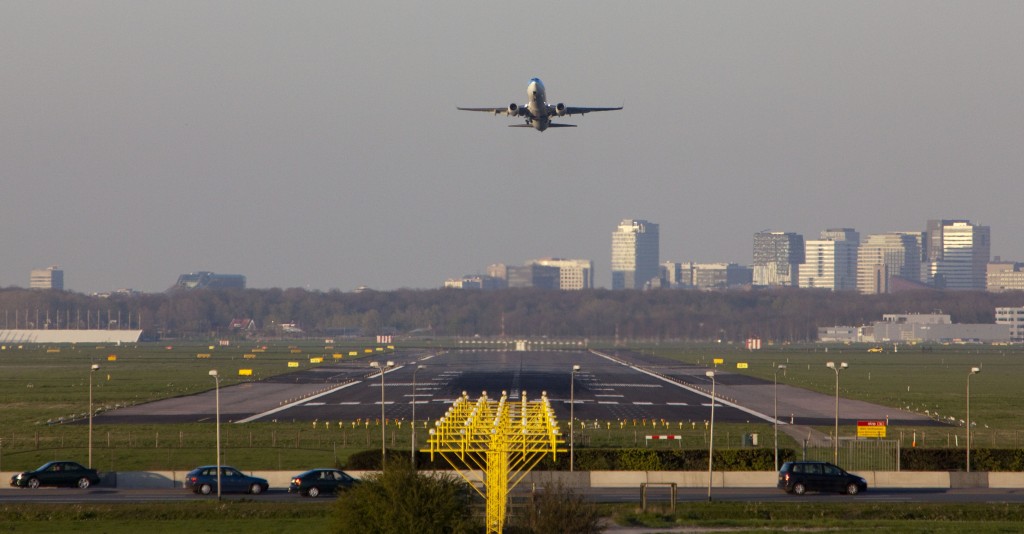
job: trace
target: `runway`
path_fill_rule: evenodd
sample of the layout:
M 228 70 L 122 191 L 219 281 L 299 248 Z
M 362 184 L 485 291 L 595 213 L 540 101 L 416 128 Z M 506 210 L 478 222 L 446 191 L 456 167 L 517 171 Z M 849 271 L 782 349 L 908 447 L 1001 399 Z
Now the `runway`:
M 560 421 L 569 419 L 571 383 L 575 418 L 605 422 L 654 420 L 693 426 L 710 419 L 712 383 L 703 367 L 628 352 L 471 350 L 442 352 L 402 351 L 389 357 L 396 365 L 384 375 L 384 401 L 387 419 L 410 420 L 415 402 L 416 420 L 437 419 L 463 391 L 474 401 L 485 391 L 490 398 L 498 398 L 504 390 L 512 400 L 539 398 L 545 391 Z M 261 381 L 220 388 L 221 420 L 235 422 L 284 420 L 305 421 L 349 421 L 381 417 L 381 375 L 369 366 L 370 358 L 324 365 Z M 774 394 L 772 383 L 736 373 L 715 371 L 715 420 L 719 422 L 772 422 Z M 213 390 L 200 394 L 154 402 L 104 413 L 94 419 L 100 424 L 210 421 L 214 415 Z M 793 387 L 779 385 L 779 415 L 782 423 L 827 425 L 833 422 L 833 397 Z M 926 418 L 881 406 L 843 399 L 841 423 L 855 423 L 855 419 L 893 418 L 892 424 L 929 424 Z M 575 364 L 581 366 L 573 381 L 571 370 Z

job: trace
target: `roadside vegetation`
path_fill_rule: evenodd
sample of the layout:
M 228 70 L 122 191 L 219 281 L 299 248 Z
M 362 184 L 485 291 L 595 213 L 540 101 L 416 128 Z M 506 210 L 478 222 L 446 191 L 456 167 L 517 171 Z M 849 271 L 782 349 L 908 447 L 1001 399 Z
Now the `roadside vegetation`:
M 880 532 L 959 534 L 966 531 L 975 534 L 1018 532 L 1024 517 L 1024 507 L 1010 504 L 901 504 L 837 502 L 812 503 L 794 502 L 780 503 L 689 502 L 680 504 L 675 514 L 657 510 L 641 513 L 635 504 L 599 505 L 598 514 L 605 525 L 703 530 L 728 533 L 821 532 L 852 534 Z M 283 503 L 243 500 L 176 503 L 140 503 L 55 506 L 47 504 L 0 504 L 0 524 L 5 532 L 39 534 L 56 532 L 178 534 L 182 532 L 216 532 L 224 534 L 248 534 L 254 532 L 301 532 L 311 534 L 332 534 L 348 532 L 339 521 L 337 508 L 344 502 L 341 498 L 334 502 L 325 499 Z M 482 512 L 477 504 L 471 519 L 477 526 L 472 532 L 482 532 Z M 589 532 L 566 530 L 538 530 L 534 532 Z M 354 532 L 390 532 L 386 530 L 364 530 Z M 519 528 L 513 517 L 512 529 Z M 411 530 L 400 534 L 423 531 Z

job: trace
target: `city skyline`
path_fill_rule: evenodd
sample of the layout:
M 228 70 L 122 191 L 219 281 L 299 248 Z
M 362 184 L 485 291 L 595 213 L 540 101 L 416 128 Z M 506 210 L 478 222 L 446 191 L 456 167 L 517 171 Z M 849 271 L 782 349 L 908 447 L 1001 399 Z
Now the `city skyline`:
M 29 270 L 58 263 L 66 272 L 66 288 L 87 293 L 126 287 L 148 292 L 163 291 L 183 272 L 245 273 L 248 287 L 300 287 L 321 290 L 424 288 L 489 263 L 541 257 L 593 258 L 597 287 L 611 287 L 607 222 L 638 215 L 661 224 L 661 257 L 749 263 L 749 235 L 765 227 L 815 236 L 821 228 L 853 226 L 863 235 L 920 227 L 920 221 L 944 217 L 969 219 L 993 228 L 992 253 L 1007 258 L 1024 258 L 1024 227 L 1013 186 L 1024 174 L 1024 46 L 1024 4 L 1010 2 L 934 3 L 916 0 L 888 4 L 834 3 L 522 2 L 522 10 L 546 13 L 525 32 L 503 6 L 458 1 L 441 5 L 361 4 L 312 1 L 233 8 L 228 4 L 116 1 L 95 3 L 11 2 L 0 4 L 0 50 L 5 50 L 2 167 L 0 286 L 24 286 Z M 537 76 L 575 105 L 625 105 L 623 112 L 573 118 L 580 127 L 537 132 L 502 126 L 455 107 L 521 102 L 523 85 Z
M 627 237 L 647 227 L 651 233 L 648 242 L 653 243 L 653 254 L 657 259 L 657 275 L 648 279 L 667 276 L 662 270 L 668 262 L 696 264 L 719 264 L 724 268 L 727 264 L 751 269 L 754 274 L 753 284 L 766 286 L 781 285 L 806 288 L 824 288 L 865 291 L 867 287 L 888 287 L 887 283 L 872 281 L 878 274 L 858 258 L 856 250 L 871 247 L 870 254 L 896 271 L 886 274 L 912 279 L 901 271 L 905 260 L 901 251 L 896 259 L 893 252 L 883 253 L 879 247 L 889 238 L 900 244 L 913 235 L 914 249 L 922 256 L 913 262 L 911 272 L 918 271 L 916 281 L 932 284 L 937 272 L 946 277 L 952 268 L 956 279 L 952 284 L 940 282 L 952 289 L 966 289 L 970 283 L 976 288 L 985 289 L 984 273 L 989 263 L 1022 263 L 1024 259 L 1003 257 L 990 251 L 991 228 L 966 219 L 929 219 L 922 230 L 888 231 L 863 235 L 854 228 L 829 228 L 818 231 L 820 239 L 808 239 L 804 234 L 778 230 L 764 230 L 754 233 L 750 261 L 689 258 L 681 261 L 682 256 L 660 256 L 660 224 L 643 219 L 623 219 L 612 236 L 612 257 L 616 252 L 616 242 L 626 239 L 630 251 L 636 251 L 638 239 Z M 463 287 L 461 281 L 483 277 L 495 277 L 504 280 L 505 287 L 523 286 L 523 282 L 509 286 L 507 269 L 540 266 L 557 270 L 567 266 L 582 271 L 562 274 L 563 279 L 560 284 L 556 273 L 555 280 L 541 285 L 555 284 L 555 288 L 568 289 L 607 288 L 594 283 L 596 264 L 592 258 L 569 259 L 562 257 L 550 256 L 524 260 L 519 264 L 494 262 L 485 269 L 472 270 L 461 275 L 450 276 L 433 285 L 422 287 L 401 286 L 410 289 L 432 289 L 440 287 Z M 851 260 L 849 251 L 835 256 L 844 266 L 828 266 L 828 278 L 820 278 L 821 272 L 812 274 L 799 269 L 792 271 L 786 270 L 782 277 L 776 271 L 786 265 L 820 264 L 823 247 L 831 252 L 839 250 L 839 245 L 843 245 L 843 250 L 854 249 Z M 246 275 L 194 271 L 178 277 L 169 287 L 186 287 L 182 279 L 206 276 L 217 280 L 232 278 L 231 284 L 246 288 Z M 956 230 L 954 247 L 955 259 L 951 268 L 935 262 L 942 259 L 943 242 L 940 232 L 946 227 Z M 976 254 L 963 256 L 964 240 L 977 233 L 979 228 L 983 236 L 983 257 Z M 64 271 L 55 265 L 45 269 L 33 269 L 30 273 L 33 283 L 26 287 L 36 287 L 35 280 L 56 270 L 60 286 L 55 289 L 64 289 Z M 973 279 L 963 270 L 972 268 L 980 271 L 982 279 Z M 92 293 L 107 293 L 120 290 L 140 290 L 121 286 Z M 570 276 L 573 280 L 567 287 L 564 276 Z M 769 243 L 771 252 L 763 251 L 764 243 Z M 932 240 L 931 252 L 923 245 Z M 479 288 L 478 280 L 466 287 Z M 925 254 L 933 258 L 931 266 L 925 259 Z M 664 282 L 672 280 L 675 276 L 670 272 Z M 342 291 L 360 290 L 364 287 L 349 288 Z M 777 249 L 782 251 L 782 255 L 776 259 Z M 495 273 L 494 268 L 501 268 L 502 274 Z M 769 261 L 769 264 L 759 265 L 759 261 Z M 941 236 L 937 240 L 933 237 L 936 232 Z M 848 246 L 843 241 L 849 241 L 853 244 Z M 760 253 L 766 260 L 759 260 Z M 17 283 L 10 287 L 22 287 Z M 799 249 L 792 249 L 798 243 Z M 890 249 L 895 245 L 888 243 Z

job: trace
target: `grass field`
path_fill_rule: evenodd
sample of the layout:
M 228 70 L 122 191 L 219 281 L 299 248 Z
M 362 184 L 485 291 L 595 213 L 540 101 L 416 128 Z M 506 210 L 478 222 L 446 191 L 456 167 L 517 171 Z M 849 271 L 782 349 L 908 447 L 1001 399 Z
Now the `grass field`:
M 847 362 L 850 366 L 840 374 L 840 396 L 905 409 L 948 422 L 950 427 L 914 429 L 902 429 L 906 432 L 918 431 L 917 446 L 940 447 L 962 445 L 964 437 L 963 420 L 966 416 L 966 394 L 967 378 L 972 367 L 980 367 L 982 371 L 971 377 L 971 419 L 976 423 L 973 436 L 978 447 L 1018 448 L 1024 445 L 1024 396 L 1018 394 L 1017 386 L 1024 375 L 1024 347 L 990 347 L 978 345 L 902 347 L 895 353 L 890 345 L 884 353 L 868 353 L 866 347 L 820 347 L 816 346 L 775 348 L 752 352 L 731 346 L 657 349 L 648 352 L 690 363 L 712 365 L 713 358 L 723 358 L 725 370 L 772 380 L 778 364 L 786 364 L 786 370 L 778 372 L 778 382 L 828 394 L 835 394 L 835 372 L 825 366 L 828 361 Z M 738 369 L 736 363 L 748 363 L 748 368 Z M 904 435 L 908 445 L 911 437 Z
M 907 533 L 952 533 L 971 532 L 977 534 L 1018 532 L 1024 517 L 1024 509 L 1018 506 L 991 504 L 892 505 L 864 503 L 766 503 L 701 502 L 681 504 L 674 514 L 654 511 L 641 514 L 634 504 L 601 505 L 602 514 L 618 525 L 669 528 L 726 533 L 807 532 L 872 533 L 880 530 Z M 333 502 L 322 499 L 314 502 L 290 503 L 271 503 L 246 500 L 221 502 L 75 505 L 56 508 L 50 505 L 34 504 L 0 505 L 0 521 L 4 532 L 34 533 L 75 532 L 116 534 L 142 532 L 156 534 L 188 532 L 247 533 L 253 532 L 270 533 L 302 532 L 312 534 L 334 533 L 331 514 Z
M 225 385 L 289 372 L 288 362 L 297 361 L 305 368 L 315 356 L 331 362 L 334 354 L 366 356 L 364 345 L 332 346 L 311 343 L 268 345 L 265 351 L 254 352 L 252 347 L 215 347 L 204 344 L 166 346 L 149 344 L 132 347 L 33 347 L 8 346 L 0 351 L 0 399 L 5 409 L 0 412 L 0 470 L 29 469 L 56 458 L 86 459 L 87 427 L 82 423 L 88 412 L 89 365 L 96 363 L 102 367 L 93 374 L 94 405 L 101 410 L 209 390 L 213 385 L 207 371 L 218 367 Z M 923 352 L 920 347 L 901 348 L 900 352 L 868 353 L 865 348 L 833 347 L 789 347 L 750 352 L 728 345 L 698 347 L 659 347 L 655 353 L 685 362 L 710 365 L 713 358 L 724 358 L 724 369 L 772 380 L 775 366 L 784 362 L 788 368 L 778 376 L 780 382 L 832 394 L 836 377 L 825 361 L 846 361 L 851 366 L 841 374 L 841 396 L 900 407 L 941 418 L 953 417 L 959 422 L 965 415 L 965 385 L 970 366 L 980 366 L 983 372 L 971 378 L 971 418 L 976 421 L 975 442 L 979 447 L 1019 448 L 1024 441 L 1024 425 L 1018 415 L 1024 410 L 1024 399 L 1014 386 L 1024 372 L 1024 351 L 1020 348 L 967 346 L 935 347 Z M 339 421 L 313 428 L 308 422 L 280 422 L 222 426 L 225 461 L 250 469 L 295 469 L 342 464 L 351 453 L 381 446 L 378 422 Z M 93 445 L 94 464 L 102 470 L 186 469 L 209 462 L 215 436 L 210 423 L 156 425 L 95 425 Z M 623 425 L 616 421 L 599 421 L 577 432 L 578 446 L 605 447 L 644 447 L 644 434 L 666 430 L 684 435 L 683 448 L 705 448 L 706 431 L 668 420 L 656 427 Z M 912 432 L 919 430 L 917 446 L 954 447 L 963 445 L 963 427 L 957 426 L 889 430 L 909 445 Z M 740 447 L 743 434 L 757 432 L 765 438 L 772 433 L 769 424 L 716 425 L 715 447 Z M 409 426 L 392 423 L 386 435 L 388 448 L 410 450 Z M 780 447 L 796 448 L 798 444 L 780 433 Z M 237 376 L 238 369 L 252 369 L 252 377 Z M 747 369 L 735 368 L 740 361 L 749 364 Z

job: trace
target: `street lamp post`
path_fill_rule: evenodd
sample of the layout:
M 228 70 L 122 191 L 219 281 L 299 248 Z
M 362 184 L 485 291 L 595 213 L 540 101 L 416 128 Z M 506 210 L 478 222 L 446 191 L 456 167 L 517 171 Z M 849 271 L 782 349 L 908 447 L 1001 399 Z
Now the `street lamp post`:
M 842 361 L 838 367 L 834 362 L 830 361 L 825 365 L 835 371 L 836 378 L 835 393 L 835 433 L 833 437 L 834 447 L 834 459 L 833 463 L 838 464 L 838 444 L 839 440 L 838 431 L 839 405 L 839 375 L 841 370 L 848 368 L 848 364 Z
M 221 497 L 221 450 L 220 427 L 219 394 L 219 377 L 217 369 L 209 370 L 209 375 L 213 377 L 215 381 L 215 407 L 216 429 L 216 454 L 217 484 L 217 495 L 218 501 Z
M 967 376 L 966 387 L 966 429 L 967 436 L 966 447 L 966 471 L 970 472 L 971 467 L 970 462 L 971 438 L 970 400 L 970 379 L 971 375 L 979 373 L 982 370 L 978 367 L 972 367 L 970 372 Z
M 411 436 L 411 464 L 413 469 L 416 470 L 416 401 L 416 374 L 418 370 L 425 368 L 425 365 L 417 365 L 413 370 L 412 406 L 411 427 L 412 425 Z
M 371 367 L 379 370 L 381 378 L 381 418 L 380 422 L 381 426 L 382 444 L 382 462 L 381 466 L 383 472 L 386 462 L 386 449 L 385 408 L 385 372 L 396 364 L 392 361 L 388 361 L 383 365 L 379 362 L 371 362 Z
M 570 472 L 574 471 L 574 430 L 575 426 L 574 413 L 574 387 L 575 375 L 580 369 L 580 365 L 573 365 L 571 373 L 570 388 L 570 422 L 569 420 L 570 428 Z
M 787 369 L 785 364 L 779 364 L 775 370 L 774 375 L 774 446 L 775 470 L 779 471 L 778 440 L 778 410 L 777 401 L 778 397 L 777 392 L 777 381 L 778 371 Z
M 706 376 L 711 379 L 712 385 L 711 410 L 709 440 L 708 485 L 708 502 L 712 500 L 713 446 L 714 413 L 715 403 L 715 375 L 714 371 L 707 371 Z
M 93 434 L 93 415 L 94 411 L 93 406 L 93 373 L 101 367 L 97 364 L 92 364 L 89 375 L 89 416 L 88 445 L 88 467 L 92 469 L 92 456 Z

